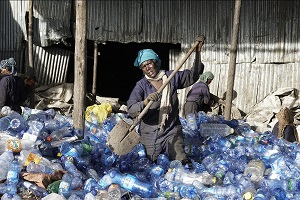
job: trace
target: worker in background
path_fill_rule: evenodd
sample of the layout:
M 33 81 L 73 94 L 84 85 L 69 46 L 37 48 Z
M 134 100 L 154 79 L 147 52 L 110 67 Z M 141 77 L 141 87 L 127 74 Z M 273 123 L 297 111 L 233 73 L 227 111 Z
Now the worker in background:
M 184 114 L 185 116 L 189 114 L 190 113 L 195 113 L 196 117 L 199 111 L 203 111 L 206 113 L 210 110 L 210 106 L 214 103 L 214 101 L 211 97 L 209 86 L 209 85 L 212 81 L 214 78 L 213 72 L 207 71 L 200 75 L 199 81 L 193 85 L 189 92 L 188 92 L 186 100 L 184 107 Z
M 280 109 L 280 110 L 276 115 L 276 119 L 277 117 L 278 121 L 274 126 L 272 132 L 274 134 L 275 138 L 283 138 L 288 141 L 291 142 L 299 141 L 298 134 L 296 128 L 294 124 L 294 116 L 291 110 L 286 107 L 284 107 Z
M 17 67 L 16 62 L 13 57 L 8 59 L 4 60 L 3 59 L 0 63 L 1 76 L 0 85 L 0 110 L 5 106 L 9 106 L 12 110 L 17 112 L 20 113 L 22 112 L 21 108 L 21 104 L 27 97 L 30 92 L 31 83 L 33 78 L 29 80 L 25 80 L 20 77 L 17 76 Z
M 165 152 L 168 154 L 170 160 L 178 160 L 184 165 L 192 163 L 186 156 L 183 146 L 183 138 L 182 127 L 179 118 L 179 103 L 176 90 L 185 88 L 191 85 L 197 81 L 204 68 L 203 64 L 197 61 L 200 56 L 196 56 L 193 67 L 189 70 L 178 71 L 162 91 L 162 94 L 156 93 L 173 71 L 169 71 L 161 70 L 161 61 L 158 55 L 151 49 L 143 49 L 138 52 L 138 55 L 134 63 L 134 66 L 139 68 L 143 71 L 144 75 L 142 79 L 138 81 L 133 89 L 127 102 L 128 112 L 132 117 L 137 117 L 144 108 L 150 101 L 155 101 L 141 120 L 139 129 L 141 134 L 141 142 L 145 147 L 147 156 L 150 160 L 155 161 L 159 155 Z M 197 47 L 196 53 L 194 53 L 199 55 L 200 51 Z

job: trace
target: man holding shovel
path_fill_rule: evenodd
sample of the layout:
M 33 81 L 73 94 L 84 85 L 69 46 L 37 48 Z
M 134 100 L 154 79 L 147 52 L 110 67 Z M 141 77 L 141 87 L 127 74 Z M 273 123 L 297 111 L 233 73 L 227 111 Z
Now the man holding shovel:
M 139 67 L 144 73 L 144 77 L 136 83 L 136 85 L 132 91 L 128 101 L 127 100 L 128 112 L 133 118 L 139 115 L 139 114 L 150 101 L 153 102 L 146 114 L 142 117 L 139 129 L 141 134 L 141 142 L 145 147 L 148 158 L 153 161 L 156 161 L 158 155 L 166 152 L 171 160 L 177 160 L 181 161 L 183 165 L 191 163 L 184 153 L 182 127 L 179 118 L 179 111 L 178 107 L 179 103 L 177 95 L 177 89 L 183 89 L 195 83 L 199 79 L 199 75 L 203 73 L 204 67 L 203 63 L 200 62 L 200 48 L 196 48 L 195 56 L 195 60 L 192 68 L 177 72 L 164 88 L 161 93 L 158 93 L 159 88 L 166 83 L 167 78 L 171 75 L 173 71 L 168 71 L 160 70 L 161 65 L 161 61 L 158 55 L 151 49 L 146 49 L 140 50 L 134 64 L 135 67 Z

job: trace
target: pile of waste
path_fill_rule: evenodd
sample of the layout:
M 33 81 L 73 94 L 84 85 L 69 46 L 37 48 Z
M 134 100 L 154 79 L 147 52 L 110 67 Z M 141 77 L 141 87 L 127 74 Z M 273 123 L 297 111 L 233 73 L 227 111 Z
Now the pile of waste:
M 223 116 L 217 115 L 208 116 L 203 112 L 199 112 L 197 116 L 192 114 L 180 119 L 183 128 L 185 153 L 192 161 L 193 167 L 184 166 L 177 160 L 170 161 L 167 154 L 161 154 L 155 163 L 146 158 L 145 148 L 142 144 L 136 145 L 129 154 L 120 156 L 111 151 L 107 145 L 107 137 L 118 121 L 123 120 L 128 123 L 132 123 L 132 119 L 127 114 L 121 113 L 112 113 L 101 123 L 85 121 L 85 129 L 82 131 L 74 128 L 72 118 L 61 114 L 52 109 L 44 110 L 31 109 L 24 107 L 22 114 L 7 110 L 0 120 L 0 191 L 1 199 L 52 199 L 119 200 L 164 199 L 177 200 L 182 199 L 229 200 L 250 199 L 261 200 L 272 199 L 277 200 L 300 199 L 300 147 L 298 143 L 291 143 L 281 139 L 275 139 L 271 132 L 260 133 L 252 130 L 245 120 L 225 120 Z

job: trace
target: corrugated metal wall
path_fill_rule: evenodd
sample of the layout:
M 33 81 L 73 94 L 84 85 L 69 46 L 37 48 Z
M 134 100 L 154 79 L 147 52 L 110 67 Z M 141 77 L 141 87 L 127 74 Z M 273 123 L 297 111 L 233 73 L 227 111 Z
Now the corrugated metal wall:
M 22 16 L 20 13 L 24 13 L 24 7 L 22 3 L 18 4 L 18 1 L 0 1 L 0 22 L 1 26 L 0 31 L 1 40 L 0 41 L 0 60 L 6 59 L 12 57 L 18 62 L 18 66 L 22 69 L 24 60 L 23 55 L 24 52 L 23 33 L 21 26 Z
M 222 98 L 227 88 L 228 67 L 234 9 L 234 1 L 143 1 L 89 1 L 89 10 L 94 10 L 88 14 L 88 21 L 93 21 L 88 26 L 88 38 L 103 41 L 136 42 L 149 42 L 180 43 L 182 47 L 182 52 L 170 52 L 171 68 L 175 68 L 177 64 L 189 49 L 199 34 L 204 34 L 207 38 L 202 54 L 202 58 L 207 70 L 212 71 L 215 75 L 215 79 L 210 86 L 211 92 Z M 272 91 L 282 87 L 291 87 L 300 88 L 299 62 L 300 58 L 299 45 L 299 22 L 300 18 L 299 9 L 299 1 L 242 1 L 236 72 L 234 88 L 237 95 L 233 102 L 240 109 L 245 112 L 250 111 L 252 106 L 256 104 Z M 187 90 L 178 91 L 182 107 Z M 188 68 L 192 65 L 193 59 L 191 57 L 183 67 Z
M 67 74 L 69 63 L 71 53 L 72 52 L 61 49 L 53 47 L 41 47 L 34 45 L 33 47 L 34 57 L 33 55 L 34 67 L 34 74 L 37 78 L 37 81 L 39 85 L 46 85 L 56 83 L 65 83 L 67 78 Z M 28 62 L 28 57 L 25 57 L 25 60 L 27 64 Z
M 226 89 L 228 67 L 234 9 L 234 0 L 224 1 L 166 0 L 162 1 L 148 0 L 125 1 L 121 0 L 109 1 L 97 1 L 89 0 L 88 4 L 88 39 L 102 42 L 111 41 L 126 43 L 133 42 L 181 43 L 181 52 L 170 51 L 171 68 L 175 68 L 177 63 L 187 52 L 199 34 L 204 34 L 207 38 L 202 54 L 202 58 L 207 70 L 211 71 L 217 76 L 210 86 L 212 93 L 222 97 Z M 233 102 L 237 107 L 245 112 L 250 111 L 252 106 L 256 104 L 272 91 L 282 87 L 290 86 L 300 89 L 299 77 L 300 43 L 299 37 L 300 33 L 299 23 L 300 19 L 299 9 L 300 1 L 242 1 L 236 72 L 234 90 L 238 93 Z M 65 18 L 69 19 L 68 10 L 71 4 L 60 1 L 40 1 L 34 1 L 39 14 L 43 12 L 43 18 L 39 17 L 44 23 L 41 35 L 45 35 L 50 38 L 68 37 L 68 27 L 74 28 L 73 24 L 69 25 Z M 51 26 L 59 28 L 57 34 L 55 28 L 50 29 L 54 34 L 44 34 L 46 29 Z M 187 91 L 183 89 L 180 93 L 181 102 L 183 102 Z M 192 65 L 193 60 L 191 57 L 183 67 L 188 68 Z M 17 41 L 12 45 L 8 45 L 15 50 L 18 49 Z M 0 40 L 1 52 L 5 48 Z M 24 9 L 18 6 L 16 11 Z M 10 20 L 1 17 L 1 21 Z M 23 16 L 18 16 L 22 23 Z M 9 1 L 14 4 L 20 1 Z M 64 20 L 61 24 L 57 19 Z M 8 40 L 15 40 L 12 36 Z M 61 6 L 56 8 L 53 4 Z
M 34 57 L 35 75 L 39 84 L 45 85 L 48 84 L 66 82 L 66 74 L 69 62 L 71 52 L 61 49 L 47 47 L 43 48 L 39 46 L 48 46 L 60 40 L 71 36 L 70 27 L 71 0 L 61 1 L 60 0 L 52 1 L 33 0 L 34 30 L 33 40 L 34 44 Z M 26 74 L 27 72 L 28 60 L 26 55 L 28 55 L 27 48 L 27 43 L 23 40 L 27 39 L 26 18 L 26 12 L 28 12 L 28 1 L 23 0 L 23 1 L 8 0 L 6 1 L 0 1 L 0 10 L 1 30 L 0 34 L 2 38 L 0 41 L 0 60 L 5 59 L 10 57 L 14 57 L 20 67 L 19 71 Z

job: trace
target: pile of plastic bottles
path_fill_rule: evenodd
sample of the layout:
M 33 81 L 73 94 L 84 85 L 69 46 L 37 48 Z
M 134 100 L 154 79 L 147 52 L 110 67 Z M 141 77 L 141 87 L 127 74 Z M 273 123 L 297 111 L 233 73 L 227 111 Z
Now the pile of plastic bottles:
M 144 146 L 138 143 L 130 153 L 120 156 L 111 151 L 106 144 L 109 133 L 120 120 L 131 121 L 128 115 L 119 113 L 110 115 L 102 124 L 96 124 L 86 121 L 84 132 L 74 129 L 72 118 L 58 113 L 51 109 L 43 111 L 34 109 L 24 108 L 21 115 L 15 112 L 10 112 L 0 119 L 0 177 L 1 181 L 0 188 L 1 199 L 21 199 L 24 192 L 29 191 L 40 199 L 63 199 L 110 200 L 165 199 L 176 200 L 180 199 L 219 200 L 265 200 L 270 199 L 277 200 L 300 199 L 300 147 L 298 143 L 290 143 L 282 139 L 275 139 L 271 132 L 260 133 L 253 131 L 249 125 L 243 120 L 225 120 L 223 116 L 209 116 L 200 111 L 197 116 L 190 114 L 186 119 L 180 118 L 183 127 L 185 151 L 193 163 L 193 169 L 184 166 L 177 160 L 170 161 L 167 155 L 161 154 L 155 163 L 147 159 Z M 23 179 L 22 173 L 54 175 L 58 170 L 63 172 L 62 178 L 42 187 L 32 181 Z

